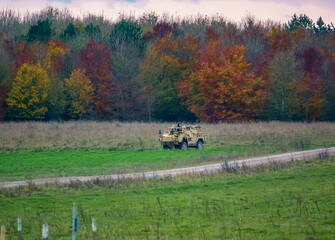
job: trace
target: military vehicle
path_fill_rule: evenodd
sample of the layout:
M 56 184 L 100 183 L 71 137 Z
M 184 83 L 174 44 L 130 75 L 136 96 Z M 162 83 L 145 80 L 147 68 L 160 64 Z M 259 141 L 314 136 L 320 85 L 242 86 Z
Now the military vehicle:
M 196 125 L 189 125 L 185 126 L 185 125 L 181 126 L 180 124 L 176 124 L 178 125 L 173 125 L 166 130 L 162 135 L 161 130 L 159 130 L 159 140 L 164 149 L 171 149 L 175 148 L 178 149 L 187 150 L 189 146 L 190 147 L 194 147 L 200 150 L 204 149 L 203 148 L 203 145 L 207 139 L 207 135 L 203 132 L 201 132 L 200 126 Z

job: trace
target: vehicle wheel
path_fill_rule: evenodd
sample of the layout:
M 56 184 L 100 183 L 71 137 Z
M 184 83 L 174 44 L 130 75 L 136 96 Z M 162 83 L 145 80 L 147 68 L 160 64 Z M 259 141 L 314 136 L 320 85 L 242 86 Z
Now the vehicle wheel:
M 187 150 L 188 148 L 188 143 L 185 141 L 183 141 L 181 146 L 181 150 Z
M 166 145 L 163 145 L 163 149 L 167 150 L 168 149 L 170 148 Z
M 198 141 L 196 146 L 198 150 L 203 150 L 203 142 L 200 140 Z

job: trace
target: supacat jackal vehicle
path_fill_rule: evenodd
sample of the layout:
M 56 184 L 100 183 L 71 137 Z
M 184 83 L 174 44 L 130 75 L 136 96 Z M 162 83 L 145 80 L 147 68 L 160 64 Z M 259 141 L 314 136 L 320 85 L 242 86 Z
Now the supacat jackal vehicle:
M 196 125 L 186 125 L 180 126 L 180 124 L 176 124 L 178 125 L 173 125 L 170 127 L 162 134 L 160 130 L 159 131 L 159 136 L 160 134 L 159 140 L 164 149 L 168 149 L 177 148 L 184 150 L 187 150 L 189 146 L 190 147 L 194 147 L 200 150 L 204 149 L 203 148 L 203 145 L 207 139 L 207 135 L 203 132 L 201 132 L 200 126 Z

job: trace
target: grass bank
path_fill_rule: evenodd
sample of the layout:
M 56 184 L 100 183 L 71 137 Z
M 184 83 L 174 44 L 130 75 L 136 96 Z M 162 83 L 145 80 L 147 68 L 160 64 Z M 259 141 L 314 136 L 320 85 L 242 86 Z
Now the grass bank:
M 250 148 L 235 146 L 237 147 L 226 149 L 209 149 L 201 151 L 194 149 L 186 151 L 174 150 L 136 151 L 104 151 L 90 152 L 86 151 L 68 152 L 40 152 L 10 153 L 0 154 L 0 182 L 9 181 L 30 180 L 40 178 L 60 177 L 71 176 L 85 176 L 115 174 L 122 173 L 143 172 L 153 170 L 159 170 L 190 166 L 195 166 L 208 163 L 220 162 L 249 156 L 250 152 Z
M 23 239 L 40 239 L 42 223 L 49 223 L 49 239 L 70 239 L 71 233 L 72 203 L 77 204 L 80 229 L 77 235 L 77 239 L 92 239 L 91 226 L 91 217 L 97 220 L 98 231 L 96 239 L 333 239 L 335 235 L 335 157 L 327 159 L 291 162 L 238 170 L 232 173 L 226 172 L 203 176 L 183 176 L 175 178 L 155 179 L 95 181 L 84 183 L 75 182 L 65 185 L 29 186 L 0 190 L 0 224 L 7 227 L 7 239 L 17 239 L 16 226 L 17 215 L 23 218 Z

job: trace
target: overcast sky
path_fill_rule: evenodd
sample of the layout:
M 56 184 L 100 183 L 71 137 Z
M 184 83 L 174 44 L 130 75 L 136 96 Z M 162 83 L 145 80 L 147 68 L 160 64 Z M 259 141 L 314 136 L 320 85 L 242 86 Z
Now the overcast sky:
M 108 19 L 116 20 L 119 16 L 118 12 L 123 12 L 127 14 L 131 13 L 136 16 L 146 12 L 154 11 L 158 14 L 167 13 L 184 17 L 185 16 L 195 15 L 199 14 L 204 15 L 210 15 L 218 14 L 234 21 L 241 21 L 242 18 L 248 15 L 252 15 L 261 20 L 265 20 L 269 19 L 283 23 L 288 21 L 294 13 L 300 14 L 304 13 L 315 21 L 321 16 L 326 23 L 335 22 L 335 0 L 174 0 L 170 1 L 164 0 L 75 0 L 0 0 L 1 8 L 13 8 L 23 13 L 27 11 L 31 12 L 36 11 L 51 5 L 60 9 L 67 8 L 76 16 L 81 16 L 86 13 L 93 13 L 102 14 Z

